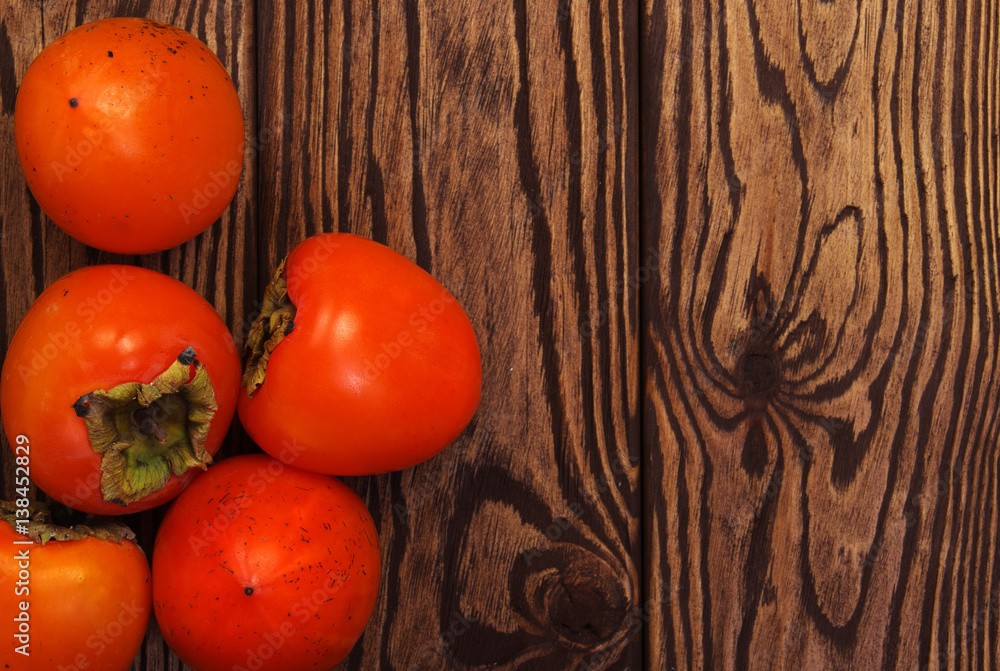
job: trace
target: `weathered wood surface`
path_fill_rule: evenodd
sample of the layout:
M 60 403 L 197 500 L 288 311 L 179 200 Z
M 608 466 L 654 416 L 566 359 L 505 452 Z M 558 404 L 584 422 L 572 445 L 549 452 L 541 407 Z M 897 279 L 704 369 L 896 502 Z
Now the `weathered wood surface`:
M 412 2 L 332 3 L 292 2 L 282 8 L 258 4 L 258 115 L 270 139 L 258 162 L 261 263 L 270 268 L 302 237 L 323 230 L 346 230 L 373 238 L 409 255 L 450 289 L 467 310 L 481 341 L 485 396 L 474 423 L 450 449 L 419 467 L 381 478 L 350 479 L 372 508 L 383 545 L 384 573 L 381 597 L 369 629 L 347 663 L 352 668 L 558 668 L 604 654 L 625 667 L 641 666 L 641 636 L 626 624 L 627 609 L 641 598 L 638 470 L 639 438 L 636 298 L 614 293 L 633 269 L 638 230 L 636 179 L 636 14 L 623 14 L 615 1 L 577 5 L 570 11 L 548 2 Z M 581 330 L 592 318 L 605 321 L 598 334 Z
M 15 2 L 0 4 L 0 257 L 5 346 L 31 301 L 50 281 L 82 265 L 118 260 L 163 270 L 202 291 L 242 341 L 264 282 L 278 260 L 301 238 L 324 229 L 353 231 L 391 245 L 435 274 L 466 306 L 484 351 L 484 404 L 466 433 L 432 461 L 401 473 L 348 481 L 366 499 L 379 527 L 385 567 L 376 614 L 344 669 L 475 668 L 532 669 L 998 668 L 1000 607 L 998 552 L 998 263 L 998 4 L 942 2 L 565 1 L 111 2 Z M 142 257 L 115 257 L 74 243 L 43 216 L 28 194 L 14 154 L 12 111 L 17 82 L 40 48 L 76 24 L 111 15 L 142 15 L 186 27 L 216 51 L 236 81 L 249 131 L 243 183 L 223 220 L 178 250 Z M 134 669 L 181 669 L 153 626 Z M 162 510 L 129 517 L 148 553 Z M 223 454 L 255 450 L 236 425 Z M 10 495 L 10 453 L 3 449 L 4 494 Z
M 644 423 L 644 554 L 648 594 L 667 593 L 654 607 L 646 639 L 648 668 L 819 669 L 998 669 L 1000 606 L 998 550 L 998 290 L 998 5 L 994 2 L 696 2 L 646 2 L 642 10 L 640 100 L 643 151 L 641 240 L 660 260 L 642 296 Z
M 301 238 L 324 229 L 353 231 L 391 245 L 434 273 L 463 303 L 481 340 L 485 395 L 476 420 L 454 446 L 427 464 L 394 475 L 349 480 L 366 499 L 379 527 L 385 565 L 378 611 L 345 668 L 557 668 L 567 664 L 641 666 L 643 639 L 628 614 L 640 599 L 638 294 L 629 286 L 638 241 L 637 144 L 637 10 L 609 2 L 570 6 L 523 1 L 512 3 L 343 2 L 242 3 L 18 3 L 4 10 L 5 42 L 14 52 L 13 69 L 3 80 L 5 137 L 12 137 L 11 113 L 16 82 L 40 48 L 73 25 L 102 16 L 133 13 L 180 25 L 210 44 L 233 74 L 247 115 L 248 149 L 239 199 L 222 223 L 177 251 L 130 260 L 167 272 L 202 290 L 242 340 L 264 281 L 280 258 Z M 8 340 L 30 302 L 47 283 L 79 265 L 112 260 L 70 240 L 42 216 L 29 198 L 9 142 L 3 147 L 5 308 Z M 136 668 L 155 670 L 179 667 L 154 629 Z M 148 553 L 162 511 L 134 517 Z M 227 454 L 253 449 L 236 429 Z

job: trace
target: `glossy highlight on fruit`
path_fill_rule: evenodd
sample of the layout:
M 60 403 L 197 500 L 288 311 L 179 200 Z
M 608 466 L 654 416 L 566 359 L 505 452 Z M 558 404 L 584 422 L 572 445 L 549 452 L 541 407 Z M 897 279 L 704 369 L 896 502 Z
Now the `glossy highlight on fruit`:
M 53 282 L 30 307 L 10 343 L 0 374 L 0 415 L 11 449 L 26 442 L 30 445 L 30 478 L 50 496 L 79 511 L 112 516 L 150 509 L 175 497 L 210 461 L 219 448 L 234 415 L 240 375 L 239 356 L 227 326 L 207 301 L 184 283 L 149 269 L 120 265 L 100 265 L 78 269 Z
M 440 452 L 464 430 L 480 403 L 482 380 L 480 352 L 471 321 L 453 295 L 428 273 L 402 255 L 379 243 L 348 233 L 327 233 L 310 237 L 296 246 L 275 274 L 265 294 L 261 315 L 251 330 L 246 345 L 247 360 L 238 405 L 240 421 L 256 444 L 273 456 L 292 445 L 300 452 L 296 466 L 333 475 L 362 475 L 388 472 L 413 466 Z
M 281 461 L 260 454 L 231 457 L 212 466 L 175 500 L 163 519 L 156 538 L 152 562 L 154 605 L 157 622 L 166 642 L 188 666 L 197 671 L 252 669 L 256 671 L 301 671 L 333 668 L 347 656 L 367 625 L 377 600 L 381 562 L 375 525 L 361 498 L 336 478 L 294 468 L 297 452 L 289 449 Z
M 44 669 L 85 669 L 97 671 L 125 671 L 130 668 L 145 635 L 151 611 L 152 588 L 149 564 L 129 528 L 113 523 L 94 523 L 86 527 L 62 527 L 49 524 L 47 512 L 33 512 L 31 519 L 19 517 L 15 506 L 3 502 L 0 506 L 0 571 L 4 588 L 0 593 L 0 616 L 6 624 L 8 632 L 0 649 L 0 668 L 12 671 L 38 671 Z M 26 656 L 17 652 L 20 647 L 31 654 Z

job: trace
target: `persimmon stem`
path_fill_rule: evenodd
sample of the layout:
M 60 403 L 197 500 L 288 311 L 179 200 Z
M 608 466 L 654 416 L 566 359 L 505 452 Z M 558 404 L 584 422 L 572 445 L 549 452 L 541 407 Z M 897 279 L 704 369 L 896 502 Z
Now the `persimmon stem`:
M 52 513 L 48 506 L 41 502 L 33 502 L 29 508 L 30 518 L 26 521 L 17 515 L 17 508 L 12 502 L 0 501 L 0 523 L 8 523 L 17 532 L 39 544 L 44 544 L 50 541 L 62 541 L 79 540 L 90 537 L 113 541 L 119 544 L 124 540 L 135 540 L 136 536 L 127 526 L 106 518 L 98 518 L 86 525 L 62 526 L 53 522 Z
M 208 375 L 191 347 L 183 351 L 169 367 L 149 384 L 134 382 L 123 383 L 107 390 L 96 390 L 80 397 L 72 407 L 85 422 L 91 447 L 101 456 L 101 491 L 105 501 L 126 505 L 161 489 L 172 475 L 180 475 L 194 467 L 204 469 L 213 461 L 204 446 L 217 406 L 213 388 Z
M 265 291 L 261 312 L 252 324 L 245 347 L 247 361 L 242 380 L 242 386 L 251 398 L 258 388 L 264 383 L 268 361 L 275 347 L 293 330 L 296 309 L 287 294 L 287 283 L 284 273 L 285 260 L 281 262 Z

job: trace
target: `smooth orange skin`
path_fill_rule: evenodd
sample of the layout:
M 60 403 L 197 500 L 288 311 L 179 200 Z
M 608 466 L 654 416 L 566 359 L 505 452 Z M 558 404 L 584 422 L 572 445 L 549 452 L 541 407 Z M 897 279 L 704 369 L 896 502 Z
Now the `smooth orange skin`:
M 9 633 L 0 649 L 0 668 L 16 671 L 29 671 L 85 668 L 89 671 L 126 671 L 136 657 L 147 629 L 152 597 L 150 567 L 142 551 L 135 543 L 127 540 L 120 543 L 92 538 L 68 541 L 50 541 L 44 544 L 14 545 L 14 541 L 26 539 L 5 522 L 0 522 L 0 575 L 3 588 L 0 592 L 0 615 Z M 30 656 L 17 655 L 12 638 L 20 601 L 28 601 Z M 17 595 L 14 591 L 19 571 L 17 553 L 26 548 L 29 553 L 28 595 Z
M 215 55 L 194 36 L 176 27 L 137 18 L 111 18 L 80 26 L 62 35 L 44 49 L 30 65 L 19 88 L 14 115 L 17 152 L 28 186 L 44 212 L 67 233 L 90 246 L 117 253 L 147 253 L 169 249 L 195 236 L 217 220 L 233 198 L 243 169 L 244 125 L 239 99 L 230 77 Z
M 346 233 L 328 233 L 310 237 L 292 249 L 285 266 L 289 298 L 296 308 L 293 330 L 273 349 L 263 383 L 251 397 L 241 388 L 238 403 L 239 419 L 253 440 L 273 457 L 292 445 L 296 449 L 295 466 L 332 475 L 366 475 L 406 469 L 436 455 L 457 437 L 472 418 L 480 402 L 482 379 L 480 352 L 471 323 L 460 305 L 440 283 L 410 260 L 387 247 L 367 239 Z
M 261 671 L 303 671 L 307 669 L 332 669 L 346 657 L 365 629 L 377 599 L 381 565 L 376 527 L 365 505 L 352 490 L 335 478 L 297 469 L 263 454 L 232 457 L 208 468 L 170 507 L 157 532 L 153 555 L 154 610 L 163 638 L 186 664 L 197 671 L 229 671 L 240 668 Z
M 30 478 L 48 494 L 74 509 L 101 515 L 115 515 L 143 511 L 173 499 L 200 470 L 192 468 L 180 476 L 172 476 L 164 488 L 126 506 L 104 501 L 100 488 L 100 458 L 90 446 L 84 421 L 76 415 L 71 405 L 83 394 L 131 381 L 147 383 L 168 367 L 187 346 L 193 347 L 210 376 L 218 407 L 205 444 L 211 455 L 218 450 L 233 418 L 240 377 L 240 359 L 227 327 L 209 303 L 190 287 L 161 273 L 137 267 L 106 265 L 86 267 L 72 272 L 51 284 L 29 309 L 10 343 L 0 376 L 0 415 L 12 450 L 18 435 L 26 435 L 30 446 Z

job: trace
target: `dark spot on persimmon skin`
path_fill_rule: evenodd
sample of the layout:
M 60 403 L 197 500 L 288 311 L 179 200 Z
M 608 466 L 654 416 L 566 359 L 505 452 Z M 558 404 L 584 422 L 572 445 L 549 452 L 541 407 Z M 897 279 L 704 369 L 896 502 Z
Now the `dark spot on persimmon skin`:
M 113 53 L 110 49 L 109 51 L 108 49 L 107 54 L 109 58 L 113 58 Z
M 246 587 L 244 591 L 245 595 L 249 596 L 253 594 L 253 590 L 254 591 L 252 587 L 248 586 L 249 587 Z
M 79 101 L 78 103 L 78 99 L 74 97 L 69 99 L 69 104 L 71 108 L 75 108 L 78 107 Z

